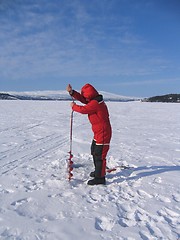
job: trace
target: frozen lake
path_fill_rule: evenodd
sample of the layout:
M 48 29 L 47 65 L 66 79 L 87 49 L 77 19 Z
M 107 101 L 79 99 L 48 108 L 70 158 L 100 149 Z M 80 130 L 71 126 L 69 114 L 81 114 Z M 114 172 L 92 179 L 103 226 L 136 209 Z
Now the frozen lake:
M 110 167 L 115 167 L 123 164 L 128 165 L 132 168 L 126 170 L 116 169 L 118 170 L 107 175 L 107 186 L 87 186 L 87 181 L 93 166 L 90 151 L 92 136 L 91 127 L 86 116 L 74 112 L 73 133 L 73 159 L 74 163 L 73 178 L 69 183 L 67 179 L 67 163 L 69 147 L 70 117 L 71 110 L 69 106 L 71 102 L 25 101 L 6 101 L 0 100 L 0 107 L 0 239 L 27 240 L 37 240 L 41 239 L 56 240 L 84 239 L 89 240 L 136 240 L 140 239 L 147 240 L 157 239 L 168 240 L 177 240 L 180 236 L 180 189 L 179 185 L 180 175 L 180 104 L 173 104 L 130 102 L 125 103 L 115 102 L 107 102 L 113 130 L 113 136 L 106 164 Z

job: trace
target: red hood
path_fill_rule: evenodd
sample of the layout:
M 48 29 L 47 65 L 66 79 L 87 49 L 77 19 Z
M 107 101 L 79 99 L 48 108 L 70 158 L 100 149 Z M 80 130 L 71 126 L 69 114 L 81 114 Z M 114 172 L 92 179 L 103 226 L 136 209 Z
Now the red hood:
M 95 88 L 91 85 L 89 84 L 87 84 L 83 86 L 81 90 L 81 93 L 83 96 L 84 97 L 87 99 L 90 99 L 91 100 L 99 95 L 99 94 Z

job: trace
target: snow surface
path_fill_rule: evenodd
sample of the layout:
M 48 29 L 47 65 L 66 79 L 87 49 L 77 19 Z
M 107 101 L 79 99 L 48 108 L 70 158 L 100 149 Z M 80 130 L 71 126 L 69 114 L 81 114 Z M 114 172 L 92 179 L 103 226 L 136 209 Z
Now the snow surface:
M 92 135 L 91 128 L 86 115 L 74 114 L 73 131 L 73 159 L 74 163 L 73 178 L 69 183 L 67 179 L 66 165 L 68 157 L 69 145 L 70 109 L 69 102 L 25 101 L 1 101 L 0 103 L 0 232 L 0 239 L 25 240 L 69 240 L 73 239 L 100 240 L 136 240 L 140 239 L 147 240 L 159 239 L 177 240 L 180 236 L 180 193 L 179 182 L 180 160 L 180 104 L 174 104 L 130 102 L 125 103 L 115 102 L 108 102 L 113 130 L 113 137 L 107 161 L 108 166 L 112 167 L 124 164 L 130 165 L 132 169 L 120 170 L 107 174 L 107 186 L 88 186 L 86 183 L 89 178 L 89 174 L 93 169 L 92 159 L 90 153 L 90 147 Z

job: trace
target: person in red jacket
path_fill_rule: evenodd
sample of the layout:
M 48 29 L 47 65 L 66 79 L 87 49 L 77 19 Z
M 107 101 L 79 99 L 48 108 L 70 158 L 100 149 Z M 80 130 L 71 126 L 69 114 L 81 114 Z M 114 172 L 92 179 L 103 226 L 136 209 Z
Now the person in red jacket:
M 72 89 L 72 87 L 69 83 L 66 89 L 73 98 L 79 101 L 86 105 L 78 105 L 72 101 L 71 106 L 73 111 L 78 112 L 82 114 L 87 114 L 90 122 L 92 126 L 92 130 L 94 134 L 94 138 L 91 145 L 91 153 L 93 157 L 95 171 L 91 172 L 90 175 L 93 179 L 88 181 L 88 185 L 106 184 L 105 176 L 106 170 L 106 157 L 109 149 L 112 132 L 109 117 L 108 108 L 103 100 L 103 96 L 99 94 L 93 86 L 89 84 L 85 84 L 82 88 L 80 93 Z

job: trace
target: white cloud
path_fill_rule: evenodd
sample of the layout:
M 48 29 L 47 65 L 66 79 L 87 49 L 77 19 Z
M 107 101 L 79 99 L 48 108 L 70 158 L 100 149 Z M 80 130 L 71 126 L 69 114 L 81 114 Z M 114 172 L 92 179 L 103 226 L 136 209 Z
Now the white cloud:
M 93 0 L 91 4 L 85 6 L 84 1 L 38 1 L 31 1 L 29 5 L 22 2 L 9 17 L 5 15 L 0 17 L 0 24 L 1 32 L 0 39 L 1 43 L 0 50 L 0 71 L 1 69 L 0 77 L 12 78 L 41 77 L 49 75 L 74 76 L 131 76 L 135 75 L 139 76 L 146 75 L 158 72 L 167 65 L 165 60 L 152 51 L 148 51 L 146 44 L 140 37 L 131 32 L 131 28 L 132 22 L 129 16 L 117 16 L 111 15 L 107 17 L 106 12 L 103 13 L 104 6 L 103 2 Z M 92 15 L 93 11 L 97 12 L 100 8 L 102 11 L 102 15 Z M 105 1 L 111 7 L 112 1 Z

